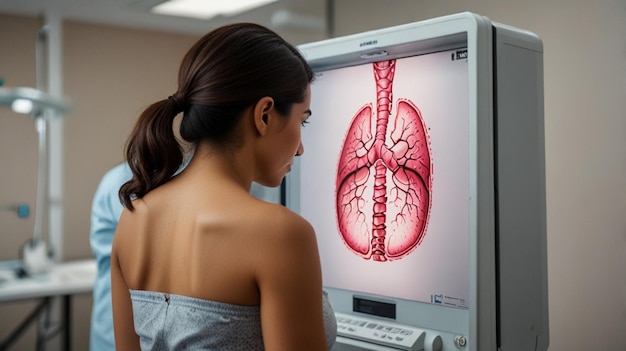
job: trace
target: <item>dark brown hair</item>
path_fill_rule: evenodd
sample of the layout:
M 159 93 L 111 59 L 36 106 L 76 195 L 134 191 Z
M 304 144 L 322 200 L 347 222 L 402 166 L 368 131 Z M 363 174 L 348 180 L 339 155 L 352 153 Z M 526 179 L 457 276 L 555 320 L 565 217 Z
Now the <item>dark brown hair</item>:
M 274 107 L 280 115 L 287 116 L 293 104 L 304 102 L 307 87 L 313 78 L 313 72 L 298 50 L 272 31 L 262 26 L 251 23 L 239 23 L 224 26 L 211 31 L 194 44 L 185 56 L 180 66 L 177 91 L 170 97 L 152 104 L 141 114 L 132 131 L 126 146 L 126 159 L 133 174 L 133 178 L 120 188 L 119 197 L 125 207 L 133 211 L 132 199 L 142 197 L 171 178 L 183 163 L 183 151 L 173 135 L 173 118 L 180 112 L 184 113 L 180 128 L 182 139 L 194 144 L 205 141 L 227 148 L 237 146 L 237 139 L 234 131 L 245 109 L 253 105 L 263 97 L 268 96 L 274 98 Z

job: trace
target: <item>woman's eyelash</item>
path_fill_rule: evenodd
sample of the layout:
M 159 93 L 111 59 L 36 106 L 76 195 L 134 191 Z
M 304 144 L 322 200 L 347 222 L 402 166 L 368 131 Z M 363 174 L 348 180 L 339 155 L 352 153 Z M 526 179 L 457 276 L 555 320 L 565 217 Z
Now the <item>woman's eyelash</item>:
M 305 120 L 301 122 L 302 127 L 304 127 L 306 124 L 311 123 L 307 120 Z

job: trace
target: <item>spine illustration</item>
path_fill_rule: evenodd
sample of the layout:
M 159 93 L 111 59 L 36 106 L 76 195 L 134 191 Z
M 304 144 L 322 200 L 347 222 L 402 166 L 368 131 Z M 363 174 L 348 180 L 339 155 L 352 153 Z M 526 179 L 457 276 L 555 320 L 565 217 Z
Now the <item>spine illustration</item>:
M 392 91 L 395 72 L 395 60 L 373 63 L 376 88 L 376 112 L 374 117 L 372 103 L 364 104 L 355 115 L 345 137 L 338 164 L 336 183 L 336 211 L 339 231 L 343 241 L 350 250 L 363 258 L 378 261 L 396 260 L 406 256 L 420 244 L 426 232 L 431 202 L 431 180 L 432 170 L 429 140 L 419 109 L 409 99 L 399 99 L 390 136 L 388 131 L 392 113 L 393 96 Z M 372 120 L 375 128 L 372 132 Z

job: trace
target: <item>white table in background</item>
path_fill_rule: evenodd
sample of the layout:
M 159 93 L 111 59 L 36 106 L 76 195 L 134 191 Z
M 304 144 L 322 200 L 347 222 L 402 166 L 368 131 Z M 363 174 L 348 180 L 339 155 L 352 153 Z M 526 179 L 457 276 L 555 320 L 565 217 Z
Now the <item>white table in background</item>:
M 18 278 L 12 274 L 16 268 L 9 269 L 3 268 L 0 264 L 0 303 L 27 300 L 41 300 L 37 306 L 5 340 L 0 341 L 0 350 L 4 350 L 17 340 L 22 332 L 27 328 L 30 323 L 37 322 L 43 313 L 49 313 L 50 304 L 53 297 L 61 297 L 63 304 L 62 320 L 59 330 L 64 330 L 64 338 L 65 350 L 71 350 L 71 297 L 78 294 L 91 293 L 97 272 L 95 260 L 89 259 L 52 264 L 48 272 L 28 277 Z M 37 349 L 42 350 L 47 339 L 51 335 L 43 335 L 49 331 L 38 331 Z

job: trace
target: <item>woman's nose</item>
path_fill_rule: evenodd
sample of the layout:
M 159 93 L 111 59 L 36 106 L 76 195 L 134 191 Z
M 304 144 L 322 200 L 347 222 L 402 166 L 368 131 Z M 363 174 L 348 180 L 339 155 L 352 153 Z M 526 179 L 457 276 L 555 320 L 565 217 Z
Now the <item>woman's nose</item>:
M 304 148 L 302 142 L 300 142 L 298 148 L 296 152 L 296 156 L 301 156 L 304 152 Z

